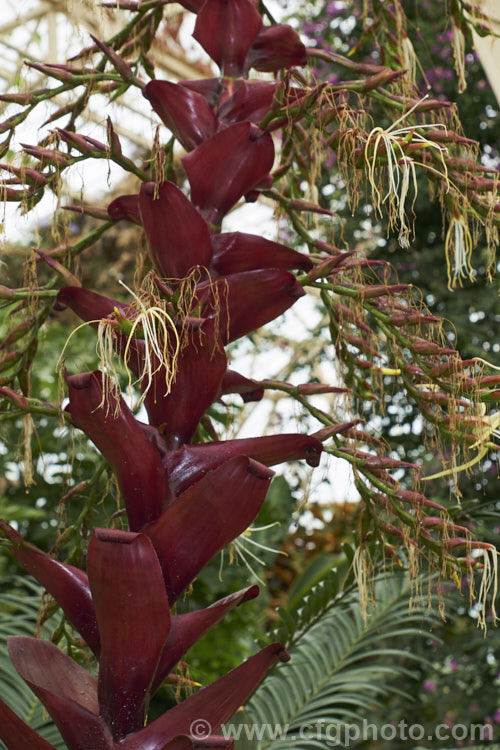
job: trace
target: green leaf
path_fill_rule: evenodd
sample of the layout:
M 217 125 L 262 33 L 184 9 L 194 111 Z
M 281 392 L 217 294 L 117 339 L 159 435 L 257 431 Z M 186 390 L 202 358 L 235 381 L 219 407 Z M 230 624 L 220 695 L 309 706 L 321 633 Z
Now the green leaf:
M 333 568 L 339 566 L 346 559 L 342 556 L 324 553 L 315 555 L 302 573 L 293 583 L 289 589 L 287 603 L 287 609 L 292 610 L 296 609 L 312 588 L 327 576 L 331 572 Z M 333 572 L 330 578 L 331 583 L 329 591 L 331 599 L 337 593 L 339 582 L 337 574 Z
M 408 609 L 410 593 L 405 574 L 388 573 L 373 582 L 373 604 L 366 619 L 362 617 L 356 590 L 335 601 L 325 599 L 327 577 L 311 591 L 298 609 L 297 629 L 289 647 L 291 662 L 276 666 L 253 695 L 246 707 L 248 715 L 236 723 L 247 723 L 247 728 L 236 742 L 237 750 L 248 750 L 248 736 L 252 737 L 252 750 L 283 750 L 288 747 L 298 749 L 325 746 L 326 731 L 358 722 L 375 708 L 384 696 L 404 693 L 394 684 L 414 675 L 407 663 L 426 663 L 424 659 L 403 648 L 409 637 L 425 637 L 428 633 L 423 628 L 435 622 L 438 618 L 429 611 L 427 600 Z M 289 630 L 293 622 L 281 611 L 280 616 Z M 287 729 L 275 737 L 275 725 Z
M 13 711 L 56 748 L 62 750 L 66 748 L 56 727 L 52 722 L 41 704 L 14 668 L 8 655 L 6 642 L 9 635 L 31 636 L 35 635 L 40 599 L 42 590 L 27 578 L 19 576 L 9 582 L 9 593 L 3 593 L 0 597 L 0 683 L 2 687 L 2 698 Z M 5 746 L 0 740 L 0 748 L 4 750 Z

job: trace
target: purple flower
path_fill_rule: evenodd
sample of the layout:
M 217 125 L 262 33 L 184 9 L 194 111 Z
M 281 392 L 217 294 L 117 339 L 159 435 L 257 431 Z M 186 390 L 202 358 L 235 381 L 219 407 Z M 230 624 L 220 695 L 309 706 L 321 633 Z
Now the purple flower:
M 433 681 L 429 680 L 425 680 L 423 683 L 423 688 L 428 692 L 434 692 L 436 689 L 436 685 Z

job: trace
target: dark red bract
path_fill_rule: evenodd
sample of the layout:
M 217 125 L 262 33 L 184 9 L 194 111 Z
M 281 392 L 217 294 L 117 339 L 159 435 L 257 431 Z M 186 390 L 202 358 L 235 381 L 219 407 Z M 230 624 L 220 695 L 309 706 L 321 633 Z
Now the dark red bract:
M 197 14 L 194 36 L 219 66 L 222 79 L 176 83 L 152 80 L 143 93 L 187 153 L 182 160 L 191 194 L 171 181 L 143 182 L 138 194 L 118 197 L 107 210 L 113 220 L 127 219 L 144 228 L 152 268 L 147 283 L 128 304 L 74 285 L 60 289 L 54 304 L 55 312 L 68 308 L 99 332 L 126 362 L 144 402 L 149 424 L 137 420 L 108 374 L 98 371 L 66 376 L 69 399 L 66 414 L 104 456 L 115 475 L 125 507 L 129 530 L 94 528 L 86 554 L 86 571 L 59 561 L 26 542 L 16 530 L 1 520 L 0 527 L 16 560 L 53 596 L 100 663 L 96 678 L 50 642 L 21 637 L 9 638 L 9 652 L 14 666 L 50 713 L 70 750 L 187 750 L 196 747 L 227 748 L 233 742 L 219 733 L 276 660 L 289 658 L 280 643 L 267 646 L 240 666 L 146 724 L 150 698 L 190 647 L 231 609 L 258 595 L 258 586 L 243 588 L 200 610 L 174 615 L 171 608 L 208 562 L 250 526 L 262 506 L 274 472 L 267 466 L 304 457 L 312 466 L 318 463 L 322 444 L 314 437 L 287 434 L 260 438 L 195 444 L 201 420 L 223 393 L 240 393 L 245 401 L 262 398 L 263 386 L 229 369 L 224 346 L 284 313 L 304 293 L 291 269 L 311 270 L 309 258 L 283 245 L 255 235 L 220 231 L 225 216 L 242 198 L 272 184 L 274 145 L 271 135 L 258 127 L 272 105 L 278 83 L 244 80 L 250 66 L 270 71 L 305 62 L 303 45 L 290 27 L 264 28 L 255 0 L 189 0 L 184 5 Z M 11 750 L 50 750 L 51 746 L 28 727 L 0 700 L 0 737 Z M 107 150 L 103 143 L 61 128 L 57 135 L 71 148 L 86 156 Z M 93 40 L 127 81 L 133 70 L 109 45 Z M 211 735 L 195 742 L 190 729 L 193 720 L 209 722 Z M 113 153 L 123 156 L 120 141 L 110 120 L 107 127 Z

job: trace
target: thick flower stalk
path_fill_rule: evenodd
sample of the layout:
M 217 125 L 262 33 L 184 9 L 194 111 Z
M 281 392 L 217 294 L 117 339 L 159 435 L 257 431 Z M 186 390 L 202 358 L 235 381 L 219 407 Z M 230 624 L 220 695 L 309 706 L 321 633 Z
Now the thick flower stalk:
M 1 524 L 15 557 L 53 596 L 99 661 L 98 677 L 93 677 L 54 646 L 35 639 L 11 638 L 8 647 L 14 666 L 38 696 L 58 726 L 70 750 L 102 748 L 226 747 L 231 742 L 215 735 L 195 743 L 190 734 L 193 720 L 209 721 L 214 735 L 251 693 L 274 660 L 288 658 L 280 644 L 269 646 L 233 671 L 144 727 L 150 698 L 191 645 L 220 620 L 228 610 L 259 593 L 256 585 L 231 595 L 204 610 L 171 616 L 172 606 L 206 563 L 253 522 L 264 500 L 273 472 L 264 465 L 303 457 L 316 466 L 323 446 L 315 437 L 293 435 L 229 441 L 189 447 L 201 417 L 226 388 L 258 399 L 262 395 L 252 382 L 229 371 L 223 346 L 283 313 L 304 292 L 288 269 L 311 270 L 312 261 L 288 248 L 253 235 L 213 232 L 236 201 L 267 179 L 275 158 L 272 138 L 246 118 L 249 97 L 260 118 L 268 110 L 275 85 L 255 92 L 240 88 L 232 108 L 226 105 L 224 132 L 205 127 L 207 139 L 180 138 L 197 147 L 184 161 L 191 188 L 191 202 L 174 183 L 144 184 L 139 194 L 118 199 L 108 209 L 112 219 L 127 218 L 143 224 L 154 269 L 148 287 L 128 305 L 73 285 L 58 292 L 55 309 L 70 308 L 97 329 L 103 360 L 113 348 L 124 360 L 140 386 L 150 425 L 139 423 L 119 395 L 109 375 L 97 372 L 67 377 L 70 420 L 92 440 L 114 469 L 125 505 L 130 531 L 94 529 L 87 553 L 86 572 L 56 560 L 24 542 L 14 528 Z M 224 20 L 225 7 L 212 1 L 198 19 L 196 31 L 225 73 L 238 74 L 250 63 L 265 70 L 274 41 L 261 37 L 250 51 L 263 23 L 252 2 L 238 2 Z M 15 750 L 28 740 L 33 748 L 47 748 L 47 743 L 22 724 L 4 704 L 0 704 L 3 719 L 0 737 Z M 290 30 L 282 29 L 285 39 L 272 70 L 291 60 L 287 47 L 291 38 L 303 63 L 304 49 Z M 101 146 L 62 129 L 61 138 L 84 152 Z M 215 35 L 223 42 L 212 50 L 214 23 L 224 28 Z M 105 373 L 115 373 L 110 361 L 103 361 Z M 114 54 L 98 43 L 117 65 Z M 203 116 L 198 115 L 194 125 L 202 126 Z

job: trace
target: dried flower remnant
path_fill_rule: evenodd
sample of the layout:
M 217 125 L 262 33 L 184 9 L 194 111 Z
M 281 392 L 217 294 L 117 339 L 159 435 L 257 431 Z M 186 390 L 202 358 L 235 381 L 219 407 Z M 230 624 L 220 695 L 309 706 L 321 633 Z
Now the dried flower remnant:
M 451 219 L 446 236 L 445 245 L 448 279 L 448 288 L 451 290 L 455 288 L 458 282 L 462 287 L 462 279 L 468 279 L 474 281 L 476 274 L 471 265 L 471 259 L 473 247 L 473 243 L 471 233 L 469 229 L 467 219 L 461 215 L 455 215 Z
M 456 19 L 452 16 L 451 21 L 453 50 L 455 66 L 458 79 L 458 93 L 462 93 L 466 90 L 467 86 L 465 75 L 465 36 L 463 31 L 456 21 Z
M 141 385 L 142 394 L 139 401 L 140 405 L 145 399 L 153 383 L 154 376 L 161 371 L 165 379 L 165 395 L 169 394 L 176 377 L 177 361 L 181 346 L 180 338 L 173 320 L 166 310 L 158 305 L 148 306 L 121 281 L 119 282 L 131 293 L 138 305 L 140 311 L 136 318 L 132 321 L 124 353 L 124 363 L 128 362 L 130 355 L 130 350 L 138 331 L 142 331 L 143 349 L 143 365 L 137 380 Z M 129 377 L 129 388 L 132 389 L 132 376 L 128 367 Z M 121 315 L 117 309 L 116 314 Z
M 446 126 L 442 124 L 422 124 L 397 128 L 419 105 L 419 101 L 386 129 L 375 127 L 368 135 L 364 150 L 365 162 L 372 194 L 372 202 L 375 213 L 382 216 L 382 204 L 387 204 L 388 208 L 389 228 L 399 228 L 398 240 L 403 248 L 408 248 L 410 244 L 411 226 L 413 222 L 409 223 L 406 206 L 411 181 L 413 185 L 414 193 L 411 205 L 412 214 L 418 191 L 418 185 L 415 166 L 419 165 L 430 171 L 438 174 L 449 187 L 446 163 L 444 159 L 445 147 L 427 138 L 417 131 L 426 128 L 435 129 L 442 128 L 446 131 Z M 443 167 L 443 175 L 426 163 L 416 161 L 406 153 L 404 148 L 416 143 L 419 148 L 433 148 L 439 153 Z M 377 166 L 377 159 L 385 156 L 387 162 L 388 188 L 387 192 L 383 198 L 377 184 L 376 172 Z

